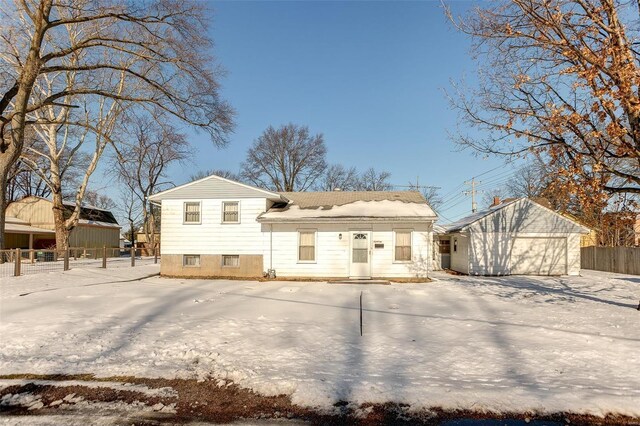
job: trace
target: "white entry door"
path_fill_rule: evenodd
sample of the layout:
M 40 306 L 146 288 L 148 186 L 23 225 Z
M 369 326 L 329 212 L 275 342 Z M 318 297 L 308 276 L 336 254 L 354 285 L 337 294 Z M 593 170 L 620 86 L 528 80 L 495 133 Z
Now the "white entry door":
M 370 278 L 370 232 L 366 231 L 351 231 L 351 244 L 350 267 L 350 278 Z

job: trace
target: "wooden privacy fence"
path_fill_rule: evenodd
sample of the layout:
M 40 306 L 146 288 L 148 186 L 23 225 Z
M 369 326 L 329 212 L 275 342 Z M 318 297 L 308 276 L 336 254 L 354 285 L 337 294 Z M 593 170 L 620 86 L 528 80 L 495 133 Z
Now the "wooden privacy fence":
M 610 272 L 640 275 L 640 247 L 581 247 L 581 268 Z

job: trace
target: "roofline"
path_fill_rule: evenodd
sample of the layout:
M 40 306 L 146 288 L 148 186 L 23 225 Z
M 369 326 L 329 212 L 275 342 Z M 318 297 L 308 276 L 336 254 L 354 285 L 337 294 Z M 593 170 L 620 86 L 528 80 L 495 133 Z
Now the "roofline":
M 517 203 L 523 201 L 528 201 L 550 212 L 564 220 L 570 221 L 578 226 L 583 229 L 583 233 L 587 234 L 591 232 L 591 229 L 586 227 L 578 222 L 567 217 L 527 197 L 522 197 L 517 199 L 510 202 L 506 203 L 499 208 L 494 209 L 487 214 L 478 218 L 475 220 L 463 226 L 454 228 L 446 229 L 444 233 L 451 233 L 460 232 L 465 230 L 475 223 L 491 215 L 496 212 L 501 210 L 506 207 Z
M 501 210 L 506 207 L 516 203 L 517 202 L 527 198 L 519 198 L 502 204 L 494 207 L 499 207 L 487 212 L 488 213 L 464 225 L 454 228 L 445 228 L 445 233 L 455 232 L 464 230 L 469 227 L 473 224 L 491 215 L 496 212 Z
M 147 197 L 147 200 L 152 201 L 156 201 L 158 197 L 174 191 L 180 189 L 190 186 L 197 183 L 203 182 L 210 179 L 216 179 L 233 184 L 238 185 L 243 187 L 261 192 L 268 195 L 270 198 L 283 199 L 284 197 L 277 193 L 268 191 L 229 179 L 216 175 L 211 175 L 200 179 L 186 183 L 167 190 L 165 190 Z
M 258 217 L 257 221 L 261 223 L 309 223 L 318 222 L 325 223 L 348 222 L 347 223 L 368 221 L 373 222 L 413 222 L 430 221 L 434 222 L 438 218 L 435 216 L 414 216 L 392 217 L 378 217 L 356 216 L 343 216 L 341 217 L 318 217 L 296 218 L 264 218 Z

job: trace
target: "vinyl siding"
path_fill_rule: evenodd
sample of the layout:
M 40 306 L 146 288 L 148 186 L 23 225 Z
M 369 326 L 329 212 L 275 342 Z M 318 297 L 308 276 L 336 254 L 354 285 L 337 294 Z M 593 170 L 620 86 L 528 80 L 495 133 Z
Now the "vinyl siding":
M 232 197 L 220 199 L 201 199 L 203 198 L 162 200 L 162 218 L 161 249 L 163 254 L 262 254 L 263 248 L 263 239 L 261 225 L 256 220 L 257 216 L 267 210 L 268 202 L 265 198 L 247 198 Z M 222 201 L 240 201 L 240 224 L 222 224 Z M 183 224 L 183 202 L 201 201 L 200 224 Z
M 348 277 L 350 273 L 350 231 L 362 230 L 371 232 L 370 247 L 371 277 L 406 277 L 425 276 L 431 254 L 430 250 L 432 242 L 431 223 L 399 224 L 326 224 L 263 224 L 263 241 L 265 264 L 265 270 L 272 266 L 278 276 L 285 277 Z M 412 230 L 412 263 L 394 263 L 394 229 Z M 316 229 L 316 259 L 314 263 L 298 262 L 298 230 Z M 384 243 L 384 248 L 378 249 L 373 247 L 374 240 Z M 270 247 L 273 247 L 273 260 L 271 264 Z M 274 227 L 271 235 L 270 226 Z M 269 242 L 272 234 L 273 241 Z M 342 240 L 338 237 L 342 233 Z
M 261 190 L 245 186 L 241 184 L 231 182 L 215 177 L 212 177 L 198 181 L 161 193 L 151 196 L 150 199 L 161 200 L 207 199 L 248 199 L 264 198 L 268 197 L 267 193 Z
M 503 233 L 527 232 L 532 233 L 546 233 L 550 232 L 561 233 L 578 233 L 586 231 L 581 226 L 576 223 L 537 204 L 526 199 L 522 199 L 493 213 L 474 223 L 469 226 L 469 231 L 474 232 Z

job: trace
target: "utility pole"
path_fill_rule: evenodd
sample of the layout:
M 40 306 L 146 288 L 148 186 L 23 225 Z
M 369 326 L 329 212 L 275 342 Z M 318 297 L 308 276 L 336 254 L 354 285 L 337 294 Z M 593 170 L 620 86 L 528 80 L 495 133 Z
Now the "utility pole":
M 475 177 L 474 177 L 469 181 L 465 181 L 465 185 L 469 185 L 471 186 L 471 190 L 467 191 L 464 192 L 465 195 L 471 195 L 472 199 L 472 213 L 478 212 L 477 211 L 477 206 L 476 199 L 475 197 L 477 192 L 479 192 L 480 191 L 476 190 L 476 185 L 482 182 L 479 182 L 475 181 Z

